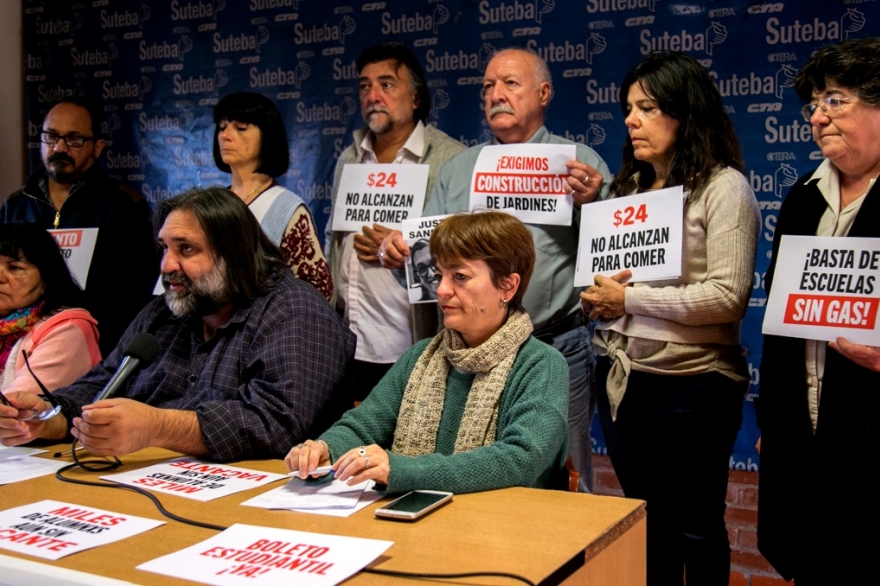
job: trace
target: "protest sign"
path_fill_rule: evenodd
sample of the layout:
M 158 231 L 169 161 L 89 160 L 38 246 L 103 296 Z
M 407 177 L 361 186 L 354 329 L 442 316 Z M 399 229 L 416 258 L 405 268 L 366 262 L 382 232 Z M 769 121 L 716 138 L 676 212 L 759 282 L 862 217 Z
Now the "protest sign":
M 843 337 L 853 342 L 880 347 L 880 333 L 877 322 L 878 306 L 880 302 L 880 238 L 843 238 L 782 235 L 762 329 L 763 333 L 808 339 L 830 341 Z
M 681 276 L 681 266 L 684 194 L 681 186 L 590 203 L 582 207 L 578 256 L 574 287 L 592 286 L 596 275 L 611 276 L 625 269 L 632 271 L 631 283 L 674 278 Z
M 138 487 L 176 495 L 200 501 L 207 501 L 271 483 L 288 477 L 284 475 L 210 463 L 184 457 L 133 471 L 103 476 L 102 479 Z
M 56 560 L 74 553 L 117 541 L 149 530 L 164 524 L 164 522 L 51 500 L 44 500 L 0 512 L 0 548 L 51 560 Z
M 81 286 L 85 288 L 98 233 L 98 228 L 79 228 L 75 229 L 55 229 L 47 231 L 55 238 L 71 272 Z
M 360 231 L 363 226 L 376 223 L 391 228 L 399 229 L 401 221 L 421 216 L 424 203 L 429 171 L 429 165 L 367 164 L 346 164 L 343 169 L 333 212 L 332 230 L 342 232 Z
M 263 584 L 331 585 L 343 581 L 375 559 L 391 546 L 393 542 L 303 532 L 240 524 L 236 524 L 221 533 L 195 545 L 139 565 L 138 569 L 198 582 L 218 585 Z
M 430 250 L 429 242 L 431 234 L 436 226 L 449 215 L 434 216 L 405 220 L 402 224 L 402 231 L 405 242 L 410 248 L 410 254 L 405 266 L 409 301 L 412 304 L 437 302 L 437 289 L 439 282 L 437 278 L 435 265 Z
M 576 145 L 560 145 L 524 143 L 518 144 L 486 146 L 480 151 L 471 181 L 470 210 L 484 208 L 511 213 L 525 223 L 559 225 L 572 225 L 573 202 L 568 181 L 569 173 L 565 163 L 576 158 Z

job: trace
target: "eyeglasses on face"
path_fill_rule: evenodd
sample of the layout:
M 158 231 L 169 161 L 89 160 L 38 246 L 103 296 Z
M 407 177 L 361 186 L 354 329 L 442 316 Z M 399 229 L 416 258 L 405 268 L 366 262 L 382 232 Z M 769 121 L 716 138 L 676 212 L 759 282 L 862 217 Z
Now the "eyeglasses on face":
M 50 145 L 56 145 L 59 141 L 63 140 L 68 147 L 73 148 L 81 148 L 86 142 L 98 140 L 96 136 L 83 136 L 76 134 L 60 135 L 54 132 L 48 131 L 42 131 L 40 134 L 40 139 L 42 143 Z
M 804 105 L 801 109 L 801 113 L 805 121 L 809 122 L 817 109 L 821 109 L 826 116 L 837 115 L 842 109 L 845 104 L 853 102 L 854 98 L 834 96 L 829 96 L 821 99 L 818 103 L 811 103 Z

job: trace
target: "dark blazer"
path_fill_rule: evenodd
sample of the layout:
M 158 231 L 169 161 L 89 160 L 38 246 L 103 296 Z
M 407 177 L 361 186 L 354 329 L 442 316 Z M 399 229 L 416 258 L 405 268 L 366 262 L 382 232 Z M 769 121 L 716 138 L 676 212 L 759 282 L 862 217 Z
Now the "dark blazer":
M 877 539 L 863 539 L 855 534 L 859 526 L 870 532 L 877 521 L 876 491 L 867 479 L 875 473 L 868 464 L 872 452 L 880 447 L 877 419 L 880 415 L 880 373 L 859 366 L 828 347 L 816 433 L 812 432 L 808 408 L 805 363 L 805 340 L 769 335 L 764 337 L 760 376 L 760 395 L 756 402 L 761 438 L 758 526 L 758 548 L 785 579 L 811 572 L 817 563 L 817 556 L 835 557 L 834 564 L 844 567 L 867 563 L 867 543 Z M 810 173 L 792 187 L 780 209 L 773 246 L 773 257 L 766 280 L 769 293 L 780 240 L 782 235 L 814 235 L 827 205 Z M 849 232 L 849 237 L 880 237 L 880 185 L 878 181 L 869 192 Z M 874 296 L 880 298 L 880 283 L 876 283 Z

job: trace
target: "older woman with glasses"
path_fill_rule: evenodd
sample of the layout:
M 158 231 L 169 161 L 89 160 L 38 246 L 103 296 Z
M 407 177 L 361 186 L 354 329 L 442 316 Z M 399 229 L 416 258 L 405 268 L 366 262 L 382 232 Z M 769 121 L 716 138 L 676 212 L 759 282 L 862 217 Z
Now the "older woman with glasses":
M 760 397 L 756 402 L 761 430 L 758 547 L 784 578 L 794 578 L 797 584 L 861 584 L 877 571 L 872 557 L 876 540 L 864 537 L 861 530 L 876 526 L 875 485 L 869 460 L 880 443 L 877 420 L 880 410 L 880 349 L 839 339 L 829 342 L 765 335 L 761 369 Z M 876 181 L 880 172 L 880 38 L 849 40 L 817 50 L 796 77 L 796 91 L 806 104 L 801 110 L 825 159 L 816 170 L 802 177 L 790 190 L 779 212 L 773 247 L 774 256 L 767 274 L 767 290 L 771 288 L 776 256 L 782 235 L 846 237 L 880 237 L 880 186 Z M 842 493 L 832 499 L 817 468 L 832 465 Z M 846 503 L 861 503 L 865 511 L 848 510 Z

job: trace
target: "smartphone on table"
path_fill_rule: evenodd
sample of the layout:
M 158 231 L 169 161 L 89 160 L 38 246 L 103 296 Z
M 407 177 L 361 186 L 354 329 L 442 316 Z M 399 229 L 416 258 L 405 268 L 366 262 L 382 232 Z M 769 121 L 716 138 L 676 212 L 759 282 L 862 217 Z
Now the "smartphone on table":
M 384 518 L 408 521 L 413 521 L 444 505 L 452 500 L 453 494 L 449 492 L 424 490 L 416 490 L 408 493 L 375 510 L 375 516 Z

